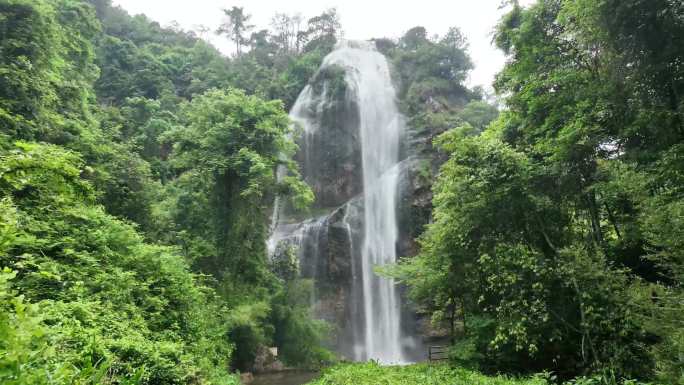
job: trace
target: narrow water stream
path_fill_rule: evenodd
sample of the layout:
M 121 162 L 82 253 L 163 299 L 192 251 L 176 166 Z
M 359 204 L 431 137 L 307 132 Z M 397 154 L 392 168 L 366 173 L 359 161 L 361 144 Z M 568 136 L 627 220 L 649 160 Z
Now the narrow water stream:
M 249 385 L 303 385 L 315 379 L 320 375 L 316 372 L 296 371 L 286 371 L 284 372 L 256 375 L 253 382 L 249 383 Z

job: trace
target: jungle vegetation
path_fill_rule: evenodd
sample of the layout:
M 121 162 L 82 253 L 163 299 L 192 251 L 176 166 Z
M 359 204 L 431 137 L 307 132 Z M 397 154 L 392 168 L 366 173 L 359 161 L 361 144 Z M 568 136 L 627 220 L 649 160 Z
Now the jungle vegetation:
M 331 327 L 312 317 L 308 297 L 313 283 L 298 277 L 296 260 L 269 261 L 265 248 L 271 203 L 278 195 L 302 211 L 315 199 L 290 158 L 297 150 L 287 112 L 343 32 L 334 8 L 310 19 L 277 13 L 269 30 L 251 26 L 248 9 L 226 8 L 226 23 L 216 30 L 237 47 L 229 58 L 201 38 L 203 31 L 188 32 L 175 25 L 164 27 L 142 15 L 132 16 L 105 0 L 0 0 L 0 383 L 11 385 L 56 384 L 237 384 L 236 371 L 248 369 L 264 347 L 277 346 L 286 365 L 316 368 L 336 361 L 325 342 Z M 405 284 L 414 306 L 450 331 L 452 366 L 380 370 L 374 363 L 332 369 L 317 384 L 341 384 L 346 372 L 372 379 L 425 379 L 428 374 L 453 381 L 484 380 L 477 372 L 529 376 L 547 371 L 560 381 L 586 375 L 578 383 L 618 382 L 626 378 L 670 384 L 684 384 L 684 4 L 678 0 L 543 0 L 523 9 L 514 0 L 493 34 L 495 43 L 507 56 L 507 63 L 493 85 L 500 105 L 487 104 L 484 89 L 464 86 L 472 66 L 466 40 L 456 27 L 439 38 L 416 26 L 401 37 L 375 39 L 377 47 L 391 60 L 402 109 L 414 133 L 423 139 L 410 150 L 433 159 L 424 172 L 433 194 L 432 210 L 425 213 L 426 227 L 416 228 L 420 253 L 385 271 Z M 278 181 L 276 167 L 286 166 L 290 176 Z M 518 383 L 502 375 L 491 383 Z M 543 383 L 539 376 L 520 383 Z

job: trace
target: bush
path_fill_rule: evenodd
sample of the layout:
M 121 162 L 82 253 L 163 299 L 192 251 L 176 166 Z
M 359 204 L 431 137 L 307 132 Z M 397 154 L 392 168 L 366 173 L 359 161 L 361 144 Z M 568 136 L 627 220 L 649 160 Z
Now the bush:
M 79 156 L 51 145 L 20 144 L 0 159 L 0 192 L 5 198 L 0 205 L 0 267 L 7 267 L 0 281 L 0 369 L 2 384 L 94 384 L 104 377 L 108 383 L 122 384 L 137 378 L 144 384 L 234 384 L 236 380 L 227 370 L 233 348 L 227 337 L 226 309 L 216 303 L 212 290 L 200 284 L 197 277 L 190 272 L 186 262 L 170 248 L 147 244 L 134 227 L 105 213 L 101 207 L 95 206 L 92 191 L 88 183 L 80 179 L 82 164 Z M 16 276 L 13 285 L 7 283 Z
M 455 368 L 445 365 L 435 365 L 421 364 L 402 366 L 382 366 L 376 362 L 371 362 L 362 364 L 346 364 L 333 367 L 324 372 L 321 378 L 309 384 L 312 385 L 378 385 L 382 384 L 393 385 L 440 385 L 453 384 L 484 385 L 548 385 L 547 379 L 541 376 L 524 379 L 517 379 L 500 376 L 486 376 L 479 373 L 461 368 Z

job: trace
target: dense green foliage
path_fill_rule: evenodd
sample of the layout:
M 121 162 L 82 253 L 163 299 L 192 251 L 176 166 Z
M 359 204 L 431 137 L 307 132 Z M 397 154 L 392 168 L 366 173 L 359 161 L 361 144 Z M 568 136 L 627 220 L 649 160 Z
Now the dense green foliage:
M 362 364 L 347 364 L 335 366 L 325 371 L 320 379 L 309 383 L 313 385 L 417 385 L 469 385 L 473 384 L 482 385 L 543 385 L 548 384 L 547 380 L 541 377 L 526 379 L 513 379 L 502 376 L 489 377 L 476 372 L 460 368 L 452 368 L 447 365 L 432 365 L 422 364 L 402 366 L 382 366 L 374 362 Z
M 486 124 L 498 115 L 496 108 L 482 101 L 482 91 L 478 88 L 470 90 L 464 84 L 473 65 L 467 52 L 468 43 L 457 27 L 451 28 L 446 35 L 429 38 L 425 27 L 414 27 L 398 40 L 382 39 L 376 40 L 376 45 L 394 64 L 394 76 L 400 86 L 398 94 L 404 112 L 409 119 L 409 126 L 415 131 L 414 136 L 427 136 L 432 137 L 462 123 L 467 122 L 482 130 Z M 426 154 L 433 155 L 431 143 L 428 141 L 423 144 L 417 144 L 417 148 L 410 149 L 411 153 L 419 154 L 424 150 Z
M 146 244 L 132 226 L 109 215 L 95 205 L 92 186 L 79 177 L 83 165 L 78 155 L 53 145 L 19 143 L 0 159 L 0 189 L 4 197 L 2 209 L 2 235 L 3 293 L 9 313 L 0 326 L 11 338 L 3 339 L 1 366 L 10 370 L 1 374 L 4 383 L 67 383 L 71 377 L 82 378 L 94 366 L 102 367 L 110 381 L 126 379 L 144 368 L 140 374 L 147 384 L 182 383 L 187 376 L 201 376 L 216 383 L 233 383 L 225 368 L 233 347 L 227 339 L 223 316 L 226 310 L 199 277 L 191 274 L 184 259 L 168 247 Z
M 73 1 L 54 1 L 35 4 L 19 0 L 13 1 L 7 0 L 0 3 L 0 53 L 0 75 L 0 122 L 3 134 L 27 140 L 44 140 L 61 143 L 72 142 L 74 137 L 88 133 L 91 121 L 88 105 L 94 95 L 89 85 L 97 78 L 98 72 L 93 63 L 93 47 L 89 40 L 98 31 L 99 25 L 94 19 L 90 7 L 82 3 Z
M 426 203 L 412 206 L 403 205 L 401 215 L 402 227 L 407 228 L 411 237 L 416 238 L 422 234 L 424 225 L 431 220 L 431 195 L 430 190 L 439 166 L 445 161 L 445 156 L 438 151 L 433 144 L 435 138 L 451 128 L 465 124 L 471 124 L 473 134 L 481 131 L 500 114 L 497 108 L 483 100 L 482 90 L 478 87 L 470 89 L 465 86 L 465 82 L 473 65 L 468 54 L 468 43 L 458 28 L 453 27 L 442 37 L 435 35 L 429 37 L 426 28 L 418 26 L 409 30 L 400 38 L 396 40 L 384 38 L 375 40 L 376 47 L 389 58 L 392 68 L 393 81 L 398 85 L 398 98 L 402 112 L 407 118 L 409 130 L 403 151 L 407 156 L 419 160 L 419 166 L 410 171 L 416 175 L 415 182 L 419 187 L 415 192 L 414 201 L 422 201 Z
M 233 369 L 249 369 L 259 351 L 273 345 L 281 347 L 283 361 L 292 366 L 316 366 L 333 358 L 322 346 L 328 325 L 311 319 L 308 300 L 311 284 L 267 261 L 265 247 L 269 204 L 277 194 L 291 199 L 294 207 L 304 209 L 313 199 L 311 191 L 299 178 L 295 163 L 287 159 L 296 151 L 283 102 L 264 100 L 280 98 L 290 105 L 334 44 L 340 28 L 334 9 L 310 20 L 294 46 L 279 39 L 278 30 L 251 36 L 246 43 L 249 49 L 231 60 L 191 33 L 162 27 L 143 16 L 132 17 L 106 0 L 1 0 L 0 5 L 0 217 L 0 341 L 0 381 L 4 384 L 234 384 Z M 280 165 L 289 170 L 289 177 L 276 181 L 275 172 Z
M 270 261 L 265 251 L 269 209 L 276 195 L 290 200 L 292 207 L 304 211 L 314 198 L 291 159 L 297 150 L 287 113 L 302 88 L 317 75 L 329 77 L 335 93 L 347 92 L 339 69 L 316 72 L 342 31 L 334 8 L 306 21 L 299 16 L 275 14 L 270 30 L 254 30 L 245 8 L 226 9 L 227 22 L 216 31 L 236 43 L 235 57 L 225 57 L 194 33 L 162 27 L 141 15 L 132 17 L 106 0 L 0 0 L 0 381 L 4 384 L 236 384 L 232 371 L 249 369 L 268 346 L 277 346 L 286 365 L 316 367 L 335 359 L 324 347 L 329 325 L 312 319 L 309 299 L 314 283 L 300 278 L 293 249 Z M 482 100 L 484 91 L 463 86 L 472 65 L 464 38 L 456 27 L 441 37 L 429 37 L 424 27 L 414 27 L 398 40 L 378 39 L 375 44 L 391 60 L 402 109 L 409 118 L 411 147 L 402 150 L 421 159 L 420 187 L 434 183 L 432 221 L 420 239 L 421 254 L 387 271 L 407 284 L 415 304 L 451 330 L 453 362 L 483 371 L 522 374 L 550 371 L 565 379 L 585 374 L 575 384 L 615 382 L 625 378 L 684 383 L 684 253 L 684 66 L 684 4 L 670 0 L 542 0 L 526 9 L 511 1 L 511 10 L 498 25 L 494 41 L 509 57 L 494 86 L 506 105 L 502 112 Z M 547 379 L 512 380 L 444 366 L 383 367 L 372 363 L 333 367 L 315 384 L 440 383 L 545 384 Z M 431 215 L 419 212 L 414 234 Z M 288 170 L 287 178 L 277 179 L 277 168 Z
M 393 272 L 411 287 L 411 294 L 435 319 L 450 322 L 454 343 L 452 354 L 454 361 L 489 371 L 536 372 L 548 369 L 566 378 L 580 374 L 607 373 L 608 377 L 631 377 L 677 383 L 684 381 L 682 332 L 684 261 L 681 247 L 683 208 L 682 158 L 684 69 L 682 65 L 684 30 L 684 7 L 677 1 L 543 0 L 527 9 L 515 6 L 497 27 L 496 42 L 510 60 L 495 82 L 496 90 L 505 97 L 507 109 L 483 134 L 474 136 L 471 124 L 444 134 L 436 141 L 449 156 L 434 187 L 434 220 L 422 238 L 421 256 L 404 262 Z

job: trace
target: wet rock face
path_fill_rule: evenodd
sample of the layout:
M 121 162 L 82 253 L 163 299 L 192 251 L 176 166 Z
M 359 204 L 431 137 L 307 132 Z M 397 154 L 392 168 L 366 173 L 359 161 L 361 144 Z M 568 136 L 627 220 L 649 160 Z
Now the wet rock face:
M 298 251 L 300 260 L 301 274 L 304 278 L 314 278 L 317 291 L 321 294 L 333 294 L 341 287 L 349 287 L 352 282 L 352 256 L 349 226 L 344 220 L 346 214 L 347 204 L 334 210 L 329 214 L 301 224 L 301 234 L 298 240 Z
M 283 246 L 289 245 L 295 247 L 299 261 L 301 277 L 314 280 L 313 304 L 315 317 L 325 320 L 335 327 L 334 348 L 346 358 L 353 357 L 354 342 L 359 332 L 354 327 L 362 316 L 363 300 L 360 281 L 361 277 L 359 248 L 363 234 L 363 201 L 358 197 L 341 206 L 333 209 L 327 214 L 298 223 L 293 223 L 283 227 L 283 231 L 287 234 L 278 241 Z M 279 259 L 279 253 L 285 252 L 285 248 L 280 246 L 272 258 Z
M 361 259 L 360 249 L 363 241 L 364 202 L 362 196 L 358 196 L 349 202 L 306 224 L 299 252 L 303 278 L 313 278 L 315 285 L 315 298 L 314 309 L 316 316 L 329 322 L 336 327 L 335 348 L 344 357 L 349 358 L 354 356 L 354 341 L 358 341 L 360 331 L 353 328 L 363 321 L 363 303 Z M 431 163 L 427 158 L 410 157 L 399 164 L 399 177 L 397 207 L 397 224 L 399 232 L 397 247 L 397 257 L 414 257 L 418 252 L 418 245 L 415 239 L 422 233 L 425 224 L 429 223 L 432 196 L 429 179 Z M 416 334 L 413 330 L 421 330 L 420 335 L 427 337 L 432 333 L 425 333 L 420 326 L 427 321 L 416 318 L 416 314 L 408 307 L 403 307 L 402 312 L 402 327 L 408 335 Z M 421 357 L 422 349 L 418 348 L 410 356 L 418 361 Z
M 346 210 L 346 206 L 336 212 L 336 215 L 331 218 L 328 229 L 328 267 L 327 272 L 330 282 L 335 283 L 345 283 L 350 284 L 352 280 L 352 257 L 349 225 L 343 222 L 339 217 Z
M 318 217 L 284 226 L 282 230 L 289 235 L 280 240 L 296 247 L 301 276 L 314 280 L 315 290 L 313 297 L 314 314 L 319 318 L 325 320 L 335 327 L 334 348 L 343 358 L 353 358 L 355 354 L 355 341 L 360 341 L 363 331 L 353 326 L 364 323 L 361 258 L 364 229 L 364 197 L 360 195 L 337 207 L 326 210 Z M 430 161 L 420 157 L 410 157 L 399 164 L 399 179 L 397 195 L 397 223 L 399 234 L 397 245 L 397 257 L 410 257 L 417 254 L 418 246 L 415 240 L 429 220 L 431 205 L 431 195 L 429 175 Z M 402 327 L 408 335 L 415 335 L 415 330 L 420 330 L 420 335 L 426 337 L 431 335 L 420 328 L 427 320 L 421 320 L 408 306 L 402 309 Z M 408 357 L 419 361 L 423 349 L 419 346 L 415 349 L 408 351 Z
M 313 189 L 316 197 L 315 208 L 328 208 L 340 206 L 362 192 L 363 188 L 362 184 L 361 146 L 359 134 L 359 109 L 353 98 L 345 97 L 344 73 L 329 69 L 318 74 L 308 89 L 304 91 L 312 94 L 307 104 L 300 106 L 297 118 L 309 122 L 309 129 L 304 132 L 298 141 L 300 149 L 296 159 L 300 165 L 306 181 Z

